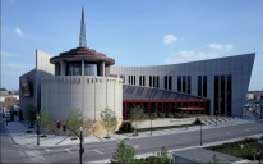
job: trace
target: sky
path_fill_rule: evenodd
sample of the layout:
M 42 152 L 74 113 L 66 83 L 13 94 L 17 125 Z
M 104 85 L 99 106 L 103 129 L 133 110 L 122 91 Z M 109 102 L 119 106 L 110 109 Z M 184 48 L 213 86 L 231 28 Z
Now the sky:
M 81 13 L 81 8 L 84 7 L 87 30 L 87 45 L 91 48 L 103 53 L 115 59 L 117 65 L 131 66 L 136 65 L 147 65 L 180 63 L 197 60 L 249 53 L 256 53 L 255 63 L 249 88 L 251 90 L 263 90 L 263 0 L 257 0 L 155 0 L 69 0 L 65 1 L 59 0 L 1 0 L 1 57 L 2 87 L 9 89 L 18 89 L 19 76 L 35 67 L 35 50 L 40 49 L 52 55 L 57 55 L 62 52 L 78 46 L 79 28 Z

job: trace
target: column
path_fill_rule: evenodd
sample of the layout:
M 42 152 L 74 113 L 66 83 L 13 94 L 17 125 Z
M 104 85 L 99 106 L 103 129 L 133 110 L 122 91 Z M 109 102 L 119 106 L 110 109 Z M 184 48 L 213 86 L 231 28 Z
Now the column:
M 101 66 L 101 76 L 105 76 L 105 61 L 102 61 Z
M 82 63 L 81 76 L 84 76 L 84 59 L 82 59 Z
M 61 60 L 60 63 L 60 76 L 65 76 L 66 74 L 65 70 L 66 70 L 65 66 L 65 62 Z

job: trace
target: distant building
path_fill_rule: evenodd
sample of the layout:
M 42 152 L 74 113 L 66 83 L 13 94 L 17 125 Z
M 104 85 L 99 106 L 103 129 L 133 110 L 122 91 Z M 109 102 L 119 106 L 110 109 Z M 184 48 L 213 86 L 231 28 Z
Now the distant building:
M 19 90 L 20 104 L 20 108 L 22 109 L 24 116 L 24 118 L 27 118 L 27 109 L 32 107 L 36 109 L 40 110 L 41 104 L 41 82 L 43 78 L 51 77 L 54 76 L 54 65 L 50 65 L 49 61 L 51 57 L 52 56 L 40 50 L 36 50 L 36 55 L 35 53 L 36 61 L 36 66 L 35 68 L 19 77 Z
M 0 113 L 8 111 L 12 109 L 17 108 L 17 106 L 19 103 L 19 96 L 16 91 L 9 91 L 4 88 L 0 88 Z

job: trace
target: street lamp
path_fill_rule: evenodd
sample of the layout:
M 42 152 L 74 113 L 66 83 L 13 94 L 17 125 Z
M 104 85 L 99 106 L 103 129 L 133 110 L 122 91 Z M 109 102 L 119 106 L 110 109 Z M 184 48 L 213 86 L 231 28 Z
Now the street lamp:
M 37 146 L 41 145 L 40 144 L 40 114 L 37 114 Z
M 204 145 L 203 144 L 202 133 L 202 122 L 200 122 L 200 146 Z
M 82 147 L 83 137 L 83 133 L 82 135 L 83 131 L 83 127 L 80 127 L 79 130 L 80 131 L 79 138 L 80 142 L 79 149 L 79 163 L 82 164 L 82 156 L 84 152 L 83 145 Z

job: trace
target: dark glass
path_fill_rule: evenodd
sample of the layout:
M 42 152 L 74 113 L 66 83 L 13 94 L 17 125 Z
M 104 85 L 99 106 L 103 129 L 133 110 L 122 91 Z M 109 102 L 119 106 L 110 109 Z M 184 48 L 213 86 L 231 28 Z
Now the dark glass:
M 167 89 L 167 76 L 165 76 L 164 79 L 164 87 L 166 91 Z
M 152 87 L 152 76 L 149 76 L 149 87 Z
M 187 90 L 188 88 L 187 93 L 190 94 L 191 94 L 191 89 L 192 91 L 191 85 L 192 79 L 191 81 L 192 77 L 190 76 L 188 76 L 187 79 Z
M 82 70 L 82 63 L 80 62 L 70 62 L 66 64 L 66 76 L 81 76 Z
M 203 97 L 207 97 L 207 76 L 203 76 Z
M 181 92 L 181 76 L 178 76 L 177 79 L 177 91 L 180 92 Z
M 172 90 L 172 78 L 173 77 L 169 76 L 169 90 Z
M 139 86 L 142 86 L 142 76 L 139 76 Z
M 214 76 L 214 114 L 217 115 L 218 115 L 218 92 L 219 78 L 218 76 Z
M 96 76 L 97 74 L 97 65 L 95 64 L 86 64 L 85 62 L 84 67 L 84 76 Z
M 198 76 L 198 96 L 202 96 L 202 76 Z
M 226 96 L 225 95 L 226 88 L 225 81 L 225 76 L 221 76 L 221 81 L 220 79 L 221 85 L 220 89 L 221 88 L 220 94 L 221 92 L 221 102 L 219 103 L 221 103 L 220 107 L 221 105 L 221 111 L 220 109 L 221 113 L 219 114 L 224 115 L 225 115 L 226 112 L 225 111 L 226 106 L 225 102 L 226 104 L 225 100 Z
M 186 93 L 186 76 L 183 76 L 183 93 Z
M 227 83 L 226 81 L 227 87 L 227 96 L 226 94 L 227 98 L 226 97 L 227 105 L 227 110 L 226 112 L 227 116 L 231 116 L 232 110 L 231 104 L 233 103 L 231 103 L 232 99 L 232 80 L 231 76 L 227 76 Z

